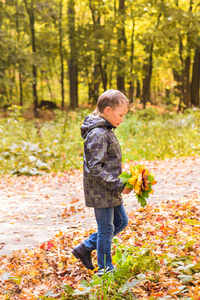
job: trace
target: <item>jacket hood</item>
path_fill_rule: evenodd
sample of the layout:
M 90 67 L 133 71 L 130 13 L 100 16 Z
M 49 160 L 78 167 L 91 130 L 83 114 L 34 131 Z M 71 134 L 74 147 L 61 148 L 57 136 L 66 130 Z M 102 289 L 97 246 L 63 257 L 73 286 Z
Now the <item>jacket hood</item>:
M 83 139 L 85 139 L 88 133 L 93 129 L 99 127 L 105 127 L 109 129 L 116 128 L 106 120 L 98 116 L 92 115 L 88 115 L 90 116 L 86 116 L 84 121 L 81 127 L 81 135 Z

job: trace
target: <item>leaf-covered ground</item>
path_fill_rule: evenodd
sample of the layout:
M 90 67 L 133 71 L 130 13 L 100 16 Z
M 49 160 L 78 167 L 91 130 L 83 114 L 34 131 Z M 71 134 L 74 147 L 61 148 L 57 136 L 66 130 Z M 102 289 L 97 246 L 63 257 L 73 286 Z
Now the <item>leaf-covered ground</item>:
M 94 228 L 92 211 L 84 208 L 84 202 L 82 193 L 81 172 L 77 171 L 72 174 L 56 175 L 50 174 L 44 177 L 16 177 L 2 176 L 0 185 L 2 197 L 1 202 L 1 224 L 8 222 L 21 226 L 22 233 L 24 222 L 28 222 L 30 232 L 34 223 L 36 227 L 33 235 L 36 247 L 27 249 L 20 237 L 17 245 L 20 250 L 15 251 L 8 255 L 1 255 L 0 271 L 1 275 L 0 284 L 0 299 L 37 299 L 42 295 L 59 295 L 62 291 L 64 299 L 69 299 L 66 292 L 60 290 L 63 284 L 69 285 L 74 289 L 78 288 L 80 281 L 84 279 L 90 282 L 93 272 L 86 270 L 71 254 L 71 249 L 78 243 L 88 236 Z M 135 197 L 132 193 L 124 198 L 129 216 L 130 223 L 126 230 L 119 236 L 118 247 L 113 243 L 113 254 L 117 263 L 118 252 L 129 251 L 138 255 L 139 251 L 149 251 L 145 261 L 136 264 L 133 260 L 127 268 L 131 269 L 133 277 L 137 278 L 138 274 L 142 274 L 138 283 L 130 289 L 136 299 L 200 299 L 200 224 L 199 220 L 200 212 L 200 187 L 199 183 L 200 175 L 200 156 L 151 162 L 144 162 L 156 175 L 157 184 L 154 189 L 154 194 L 150 198 L 148 206 L 142 209 L 137 205 Z M 40 237 L 40 233 L 48 229 L 48 223 L 51 219 L 55 221 L 52 225 L 51 238 L 44 242 L 36 243 Z M 8 245 L 5 232 L 1 236 L 2 252 Z M 38 223 L 42 220 L 47 222 L 45 228 Z M 15 211 L 17 207 L 23 204 L 21 210 Z M 96 254 L 94 253 L 93 260 L 96 266 Z M 60 202 L 53 203 L 58 197 Z M 154 269 L 154 262 L 159 267 Z M 18 200 L 13 203 L 15 196 Z M 125 164 L 124 169 L 130 167 Z M 54 208 L 49 211 L 49 206 Z M 66 225 L 67 231 L 63 230 Z M 112 291 L 109 299 L 112 298 Z

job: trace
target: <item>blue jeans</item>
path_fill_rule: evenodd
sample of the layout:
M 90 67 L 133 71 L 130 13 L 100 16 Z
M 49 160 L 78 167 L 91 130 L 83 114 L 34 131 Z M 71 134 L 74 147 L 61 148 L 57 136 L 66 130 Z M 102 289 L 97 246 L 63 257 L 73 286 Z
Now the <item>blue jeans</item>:
M 128 223 L 128 218 L 123 204 L 117 207 L 101 208 L 94 208 L 95 215 L 98 229 L 98 231 L 90 235 L 88 239 L 84 241 L 84 245 L 85 245 L 87 250 L 90 251 L 97 249 L 97 256 L 99 269 L 107 268 L 111 270 L 115 267 L 112 265 L 111 250 L 111 245 L 113 236 L 117 234 L 127 227 Z

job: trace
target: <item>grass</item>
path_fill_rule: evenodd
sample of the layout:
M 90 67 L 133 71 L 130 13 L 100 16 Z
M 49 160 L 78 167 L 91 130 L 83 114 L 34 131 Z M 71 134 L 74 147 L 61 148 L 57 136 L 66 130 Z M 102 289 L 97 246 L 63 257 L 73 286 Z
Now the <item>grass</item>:
M 200 154 L 200 111 L 190 111 L 183 114 L 166 114 L 162 115 L 157 113 L 158 112 L 150 107 L 147 110 L 139 111 L 135 114 L 129 113 L 124 123 L 117 128 L 116 132 L 122 148 L 123 157 L 123 161 L 137 160 L 152 160 Z
M 85 116 L 89 114 L 90 110 L 73 111 L 67 114 L 57 111 L 54 120 L 43 122 L 36 120 L 26 121 L 22 116 L 22 112 L 20 107 L 14 106 L 11 111 L 9 117 L 0 119 L 0 132 L 2 137 L 0 147 L 0 174 L 8 173 L 11 174 L 39 175 L 45 172 L 63 172 L 70 169 L 82 168 L 83 150 L 83 140 L 80 135 L 80 128 Z M 193 111 L 188 111 L 183 114 L 159 114 L 156 109 L 149 107 L 147 109 L 128 113 L 125 120 L 115 131 L 121 145 L 123 157 L 123 162 L 127 162 L 131 160 L 151 160 L 194 155 L 200 155 L 200 114 L 199 110 Z

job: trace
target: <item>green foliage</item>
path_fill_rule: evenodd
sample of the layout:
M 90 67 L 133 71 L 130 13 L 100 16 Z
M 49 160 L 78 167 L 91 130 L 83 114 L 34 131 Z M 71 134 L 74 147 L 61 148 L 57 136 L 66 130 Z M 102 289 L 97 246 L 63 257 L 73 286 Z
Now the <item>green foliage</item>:
M 40 175 L 44 172 L 55 171 L 55 172 L 68 170 L 69 169 L 80 168 L 82 164 L 83 148 L 83 141 L 80 135 L 80 127 L 85 114 L 87 114 L 87 110 L 78 114 L 76 112 L 70 113 L 67 116 L 58 111 L 57 116 L 54 121 L 48 122 L 41 124 L 32 121 L 26 122 L 21 120 L 21 114 L 19 117 L 18 112 L 9 118 L 0 120 L 0 134 L 4 137 L 1 141 L 0 148 L 0 173 L 8 173 L 20 175 Z
M 194 258 L 190 256 L 184 256 L 173 258 L 166 252 L 161 256 L 157 255 L 153 250 L 144 246 L 142 248 L 129 245 L 124 246 L 116 236 L 113 240 L 114 244 L 115 252 L 113 256 L 113 261 L 116 267 L 113 272 L 105 274 L 100 278 L 96 273 L 90 281 L 82 280 L 77 288 L 73 289 L 70 285 L 65 284 L 61 287 L 62 295 L 60 299 L 96 300 L 103 299 L 101 300 L 111 299 L 115 300 L 126 299 L 135 300 L 140 298 L 134 296 L 134 292 L 133 288 L 138 286 L 138 289 L 143 284 L 148 282 L 159 283 L 162 278 L 160 271 L 160 261 L 170 268 L 173 268 L 177 278 L 183 283 L 177 287 L 177 291 L 173 292 L 173 295 L 177 295 L 178 299 L 191 299 L 189 298 L 183 298 L 184 293 L 188 291 L 188 286 L 193 283 L 195 277 L 194 273 L 199 273 L 199 263 L 193 263 Z M 48 299 L 42 297 L 49 295 L 50 297 L 55 295 L 51 289 L 45 295 L 40 297 L 42 299 Z M 148 299 L 168 299 L 169 295 L 163 298 L 154 298 L 153 296 Z
M 144 110 L 141 112 L 134 113 L 130 112 L 127 116 L 125 122 L 120 125 L 116 130 L 117 136 L 120 142 L 122 148 L 123 158 L 124 161 L 137 160 L 135 161 L 146 160 L 151 160 L 185 156 L 200 154 L 199 146 L 200 134 L 200 111 L 194 111 L 188 114 L 168 114 L 162 115 L 152 110 Z
M 57 110 L 55 121 L 40 123 L 31 121 L 25 122 L 21 113 L 21 108 L 15 106 L 12 110 L 10 118 L 0 119 L 0 132 L 2 137 L 0 145 L 0 174 L 8 173 L 12 174 L 39 175 L 45 172 L 63 172 L 70 169 L 81 168 L 83 159 L 83 145 L 84 141 L 80 135 L 80 128 L 85 116 L 91 113 L 87 110 L 83 110 L 79 112 L 71 112 L 67 115 Z M 199 111 L 195 111 L 180 115 L 175 114 L 161 115 L 156 112 L 153 115 L 152 110 L 147 110 L 147 115 L 143 112 L 129 113 L 125 121 L 115 131 L 120 142 L 123 155 L 123 161 L 137 160 L 135 161 L 161 159 L 191 155 L 200 154 L 199 139 L 200 141 L 200 115 Z
M 158 272 L 160 268 L 159 263 L 157 256 L 152 253 L 149 249 L 140 249 L 136 247 L 126 247 L 119 244 L 118 239 L 114 237 L 114 242 L 117 246 L 115 254 L 113 257 L 113 261 L 117 264 L 114 272 L 109 273 L 105 274 L 101 277 L 95 274 L 90 282 L 84 281 L 86 280 L 81 281 L 80 285 L 75 291 L 68 285 L 64 285 L 63 290 L 67 293 L 68 297 L 73 297 L 67 299 L 83 299 L 78 297 L 85 295 L 85 297 L 89 296 L 89 298 L 82 298 L 85 299 L 95 300 L 102 299 L 102 300 L 111 299 L 117 300 L 124 299 L 135 299 L 132 290 L 136 285 L 146 280 L 146 274 L 151 271 Z
M 132 177 L 131 173 L 124 172 L 123 171 L 119 177 L 123 182 L 124 183 L 126 183 L 126 188 L 132 188 L 133 186 L 127 181 Z

